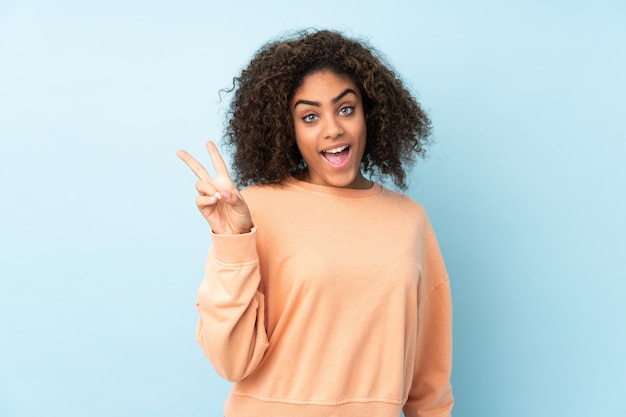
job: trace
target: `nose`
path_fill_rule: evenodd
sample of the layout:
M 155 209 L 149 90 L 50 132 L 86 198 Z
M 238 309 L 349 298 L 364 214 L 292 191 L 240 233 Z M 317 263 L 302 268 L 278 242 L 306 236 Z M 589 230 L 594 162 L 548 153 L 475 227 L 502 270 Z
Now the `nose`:
M 324 132 L 324 137 L 328 139 L 335 139 L 339 137 L 344 133 L 343 128 L 340 121 L 335 118 L 337 117 L 325 117 L 326 122 Z

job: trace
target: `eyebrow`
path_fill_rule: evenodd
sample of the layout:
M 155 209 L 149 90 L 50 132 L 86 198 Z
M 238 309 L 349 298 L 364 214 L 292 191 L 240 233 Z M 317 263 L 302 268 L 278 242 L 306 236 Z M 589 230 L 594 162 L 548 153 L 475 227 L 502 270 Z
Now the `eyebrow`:
M 357 95 L 355 91 L 351 88 L 347 88 L 341 93 L 336 97 L 332 99 L 332 103 L 335 104 L 345 96 L 350 93 Z M 312 106 L 321 107 L 321 106 L 320 102 L 312 101 L 302 99 L 295 102 L 293 108 L 295 109 L 296 106 L 300 104 L 310 105 Z

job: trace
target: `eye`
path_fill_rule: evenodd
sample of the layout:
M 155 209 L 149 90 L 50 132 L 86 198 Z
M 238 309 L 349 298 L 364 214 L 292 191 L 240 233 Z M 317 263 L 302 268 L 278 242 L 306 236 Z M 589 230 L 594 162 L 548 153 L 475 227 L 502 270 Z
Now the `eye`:
M 309 114 L 305 116 L 301 119 L 306 123 L 311 123 L 317 120 L 319 118 L 314 114 Z
M 344 107 L 339 110 L 339 114 L 344 115 L 349 115 L 353 113 L 354 111 L 354 107 L 350 106 L 345 106 L 347 107 Z

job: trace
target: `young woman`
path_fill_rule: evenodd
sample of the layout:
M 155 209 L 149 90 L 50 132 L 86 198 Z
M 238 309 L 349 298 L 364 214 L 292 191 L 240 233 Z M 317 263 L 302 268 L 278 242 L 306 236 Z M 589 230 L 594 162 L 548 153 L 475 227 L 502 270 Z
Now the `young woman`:
M 332 31 L 317 31 L 270 43 L 262 48 L 234 81 L 234 92 L 226 141 L 233 149 L 234 182 L 213 142 L 206 143 L 217 176 L 213 177 L 184 150 L 177 154 L 198 175 L 196 204 L 212 229 L 212 244 L 206 264 L 206 276 L 199 289 L 197 305 L 200 316 L 196 338 L 219 374 L 235 383 L 224 409 L 225 417 L 291 416 L 365 416 L 388 417 L 449 416 L 453 403 L 451 384 L 451 309 L 449 281 L 433 230 L 421 205 L 369 179 L 390 177 L 399 189 L 405 188 L 406 168 L 425 152 L 431 121 L 396 76 L 370 48 Z

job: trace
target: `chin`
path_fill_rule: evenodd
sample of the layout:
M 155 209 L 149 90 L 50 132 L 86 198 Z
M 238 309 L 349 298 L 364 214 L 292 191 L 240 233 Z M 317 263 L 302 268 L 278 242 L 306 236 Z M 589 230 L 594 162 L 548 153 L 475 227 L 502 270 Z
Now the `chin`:
M 349 177 L 337 178 L 330 178 L 325 182 L 331 186 L 338 188 L 357 188 L 358 182 L 359 184 L 359 179 L 357 175 L 353 175 Z

